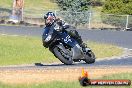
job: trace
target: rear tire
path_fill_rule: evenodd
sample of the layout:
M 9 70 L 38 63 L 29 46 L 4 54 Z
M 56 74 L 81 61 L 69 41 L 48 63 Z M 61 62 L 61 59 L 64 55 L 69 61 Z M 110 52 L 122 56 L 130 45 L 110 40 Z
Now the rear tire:
M 61 49 L 59 47 L 55 47 L 53 50 L 55 56 L 63 63 L 67 65 L 71 65 L 73 62 L 72 57 L 71 59 L 67 58 L 65 58 L 62 54 L 59 49 Z M 69 59 L 69 60 L 68 61 L 68 59 Z
M 91 51 L 87 53 L 86 56 L 85 60 L 84 60 L 87 64 L 91 64 L 94 63 L 96 58 L 95 57 L 94 53 Z

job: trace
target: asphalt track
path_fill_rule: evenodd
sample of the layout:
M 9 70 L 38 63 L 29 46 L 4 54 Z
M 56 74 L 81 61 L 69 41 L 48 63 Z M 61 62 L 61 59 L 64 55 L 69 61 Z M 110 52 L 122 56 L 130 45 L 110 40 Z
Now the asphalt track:
M 94 41 L 102 43 L 107 43 L 117 45 L 121 47 L 126 48 L 130 50 L 132 49 L 132 31 L 119 31 L 103 30 L 88 30 L 84 29 L 82 30 L 78 30 L 79 34 L 81 35 L 83 40 L 86 41 Z M 39 66 L 39 65 L 37 66 L 33 65 L 21 66 L 17 67 L 19 66 L 4 67 L 0 67 L 0 69 L 27 69 L 40 68 L 38 69 L 45 68 L 54 68 L 52 67 L 56 68 L 67 67 L 71 68 L 78 67 L 96 66 L 101 67 L 120 66 L 132 66 L 132 55 L 128 55 L 128 56 L 118 58 L 103 60 L 99 60 L 97 61 L 93 64 L 84 64 L 83 62 L 74 64 L 75 65 L 69 65 L 71 66 L 64 65 L 60 63 L 61 64 L 56 63 L 46 64 L 43 62 L 43 64 Z M 0 26 L 0 34 L 14 35 L 18 36 L 16 35 L 23 36 L 36 36 L 41 38 L 41 36 L 43 32 L 43 28 L 37 27 L 24 27 L 20 26 L 22 27 L 14 26 Z

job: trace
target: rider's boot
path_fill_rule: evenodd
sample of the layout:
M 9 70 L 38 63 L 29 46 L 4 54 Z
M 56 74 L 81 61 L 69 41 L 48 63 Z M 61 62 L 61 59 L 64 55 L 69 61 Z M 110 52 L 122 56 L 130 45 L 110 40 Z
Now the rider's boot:
M 81 36 L 78 36 L 77 40 L 80 45 L 81 46 L 84 51 L 86 47 L 87 49 L 87 44 L 83 42 Z
M 81 37 L 77 31 L 75 30 L 69 30 L 71 31 L 67 31 L 69 35 L 70 35 L 77 40 L 77 41 L 82 48 L 84 49 L 88 46 L 84 43 L 83 42 L 83 41 Z

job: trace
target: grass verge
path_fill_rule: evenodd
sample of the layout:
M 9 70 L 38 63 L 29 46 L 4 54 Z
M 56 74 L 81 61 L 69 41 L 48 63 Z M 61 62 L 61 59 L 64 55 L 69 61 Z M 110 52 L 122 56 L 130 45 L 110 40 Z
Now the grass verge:
M 95 42 L 87 42 L 87 45 L 92 49 L 95 54 L 97 59 L 100 58 L 100 59 L 104 59 L 106 57 L 119 56 L 123 54 L 123 49 L 114 45 L 110 44 L 99 43 Z
M 30 37 L 14 36 L 6 36 L 0 35 L 0 65 L 9 65 L 26 64 L 30 64 L 34 63 L 39 62 L 49 63 L 58 61 L 50 51 L 49 53 L 49 50 L 44 48 L 42 45 L 42 43 L 41 38 L 35 37 Z M 95 43 L 96 42 L 90 42 L 89 41 L 88 46 L 93 49 L 93 51 L 95 54 L 97 58 L 109 57 L 114 56 L 121 55 L 123 51 L 123 50 L 115 46 L 111 45 Z
M 0 84 L 0 88 L 84 88 L 82 87 L 81 87 L 78 81 L 74 82 L 62 82 L 56 81 L 54 82 L 42 84 L 38 84 L 28 85 L 10 85 Z M 132 82 L 132 73 L 122 73 L 120 74 L 116 74 L 108 76 L 105 76 L 100 79 L 130 79 Z M 111 87 L 105 86 L 89 86 L 86 88 L 116 88 L 114 87 L 119 88 L 132 88 L 132 86 L 109 86 Z

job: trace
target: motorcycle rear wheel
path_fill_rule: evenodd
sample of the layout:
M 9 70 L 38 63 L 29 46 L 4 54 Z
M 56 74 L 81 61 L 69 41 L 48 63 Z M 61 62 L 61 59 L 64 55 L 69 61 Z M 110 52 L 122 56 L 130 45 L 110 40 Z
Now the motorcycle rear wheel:
M 66 57 L 64 57 L 64 55 L 62 54 L 62 50 L 59 47 L 56 47 L 53 49 L 54 55 L 63 63 L 67 65 L 71 65 L 73 63 L 72 57 L 71 58 L 66 58 Z M 64 53 L 64 52 L 63 53 Z

